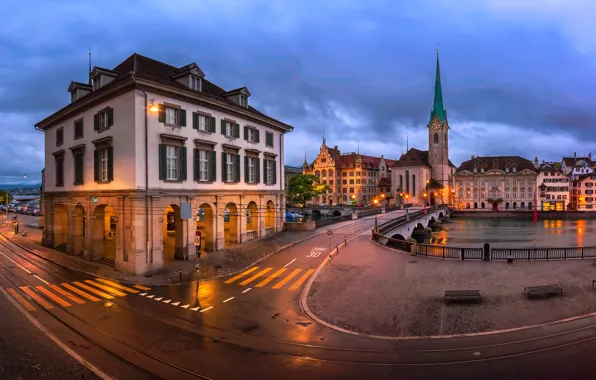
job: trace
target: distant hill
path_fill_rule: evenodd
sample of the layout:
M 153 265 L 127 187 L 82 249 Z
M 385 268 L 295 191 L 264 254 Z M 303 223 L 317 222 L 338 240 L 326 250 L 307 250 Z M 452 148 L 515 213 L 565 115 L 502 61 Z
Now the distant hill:
M 41 187 L 41 183 L 37 183 L 39 184 L 0 184 L 0 190 L 3 189 L 9 189 L 28 188 L 37 188 Z

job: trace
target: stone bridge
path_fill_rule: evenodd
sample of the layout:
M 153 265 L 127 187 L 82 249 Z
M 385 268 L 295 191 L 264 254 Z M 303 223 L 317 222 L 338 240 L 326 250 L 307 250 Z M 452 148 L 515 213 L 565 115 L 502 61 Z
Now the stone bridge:
M 310 207 L 303 208 L 287 207 L 286 211 L 298 214 L 311 216 L 316 219 L 323 217 L 335 217 L 347 215 L 350 215 L 354 212 L 359 213 L 366 210 L 372 210 L 370 209 L 354 207 L 339 207 L 333 206 L 331 207 L 318 207 L 314 208 Z
M 443 205 L 430 207 L 422 210 L 415 211 L 382 224 L 377 227 L 377 233 L 382 236 L 377 236 L 377 239 L 381 244 L 386 245 L 389 238 L 404 240 L 404 241 L 414 233 L 418 232 L 423 233 L 427 227 L 431 228 L 434 226 L 439 225 L 445 220 L 449 218 L 451 211 L 447 206 Z

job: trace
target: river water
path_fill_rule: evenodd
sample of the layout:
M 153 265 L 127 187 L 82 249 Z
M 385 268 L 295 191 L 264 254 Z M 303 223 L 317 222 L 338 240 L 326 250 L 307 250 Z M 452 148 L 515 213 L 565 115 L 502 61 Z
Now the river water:
M 457 247 L 482 247 L 485 242 L 491 243 L 491 248 L 569 247 L 583 247 L 596 246 L 596 219 L 574 220 L 546 219 L 537 221 L 535 226 L 531 218 L 520 219 L 510 218 L 453 218 L 450 222 L 443 224 L 442 229 L 426 236 L 424 243 Z

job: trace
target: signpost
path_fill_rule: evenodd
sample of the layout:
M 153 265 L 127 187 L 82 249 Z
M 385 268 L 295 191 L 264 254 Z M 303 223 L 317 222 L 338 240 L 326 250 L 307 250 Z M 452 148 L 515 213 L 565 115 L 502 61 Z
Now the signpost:
M 328 243 L 329 261 L 331 265 L 332 253 L 330 248 L 331 238 L 333 234 L 333 230 L 332 229 L 328 229 L 326 233 L 328 237 Z
M 201 231 L 198 231 L 198 229 L 195 233 L 195 237 L 194 241 L 196 252 L 197 257 L 200 257 L 201 253 Z M 197 269 L 198 271 L 198 267 L 197 265 Z

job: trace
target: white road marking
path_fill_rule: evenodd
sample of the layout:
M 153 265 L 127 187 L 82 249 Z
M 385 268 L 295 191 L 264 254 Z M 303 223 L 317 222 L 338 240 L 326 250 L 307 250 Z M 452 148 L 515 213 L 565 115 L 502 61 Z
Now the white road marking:
M 288 266 L 294 262 L 295 260 L 296 262 L 296 258 L 294 259 L 284 266 L 284 268 Z
M 31 274 L 32 272 L 28 270 L 9 257 L 5 254 L 1 252 L 0 252 L 1 254 L 14 263 L 22 269 L 28 273 Z
M 170 305 L 177 306 L 181 303 L 179 302 L 174 302 L 176 303 L 170 303 L 172 304 Z
M 156 298 L 153 300 L 159 301 L 163 299 L 163 297 L 158 297 L 160 298 Z
M 181 308 L 185 308 L 185 309 L 189 307 L 191 305 L 188 304 L 186 305 L 181 306 Z
M 214 307 L 212 306 L 209 307 L 201 310 L 200 311 L 201 313 L 211 309 Z
M 245 293 L 251 290 L 253 288 L 249 288 L 245 290 L 241 293 Z
M 148 294 L 146 293 L 141 293 L 138 295 L 142 296 L 146 296 Z
M 192 308 L 189 310 L 196 311 L 201 307 L 194 307 L 196 308 Z
M 36 275 L 32 275 L 35 277 L 43 282 L 44 282 L 44 283 L 49 285 L 49 282 L 48 282 Z
M 166 304 L 171 302 L 171 299 L 166 300 L 162 301 L 162 302 L 166 303 Z
M 147 298 L 151 298 L 155 297 L 155 295 L 148 295 Z
M 236 297 L 231 297 L 227 299 L 222 302 L 225 303 L 235 298 Z

